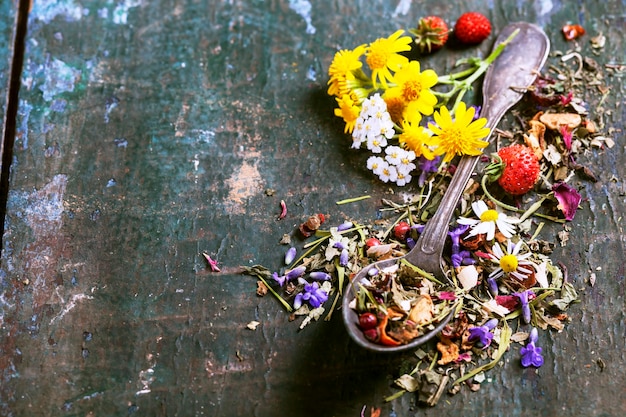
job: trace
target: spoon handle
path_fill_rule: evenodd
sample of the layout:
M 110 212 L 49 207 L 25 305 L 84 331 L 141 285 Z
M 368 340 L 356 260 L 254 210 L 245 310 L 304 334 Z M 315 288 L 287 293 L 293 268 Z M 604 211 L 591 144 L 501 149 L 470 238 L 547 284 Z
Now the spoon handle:
M 490 131 L 486 139 L 488 141 L 501 118 L 523 95 L 522 89 L 531 86 L 547 57 L 549 49 L 549 42 L 544 32 L 535 25 L 521 22 L 509 25 L 499 35 L 496 45 L 518 30 L 518 34 L 489 68 L 483 81 L 483 104 L 481 116 L 487 118 L 486 126 Z M 457 204 L 478 161 L 481 156 L 463 156 L 460 161 L 441 202 L 435 213 L 425 226 L 416 245 L 406 256 L 408 261 L 440 277 L 443 275 L 441 255 L 445 244 L 451 218 Z

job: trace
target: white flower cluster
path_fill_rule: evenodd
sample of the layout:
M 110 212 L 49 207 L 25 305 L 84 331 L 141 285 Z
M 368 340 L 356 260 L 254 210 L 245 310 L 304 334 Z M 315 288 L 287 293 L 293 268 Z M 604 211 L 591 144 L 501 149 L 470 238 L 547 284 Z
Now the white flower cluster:
M 371 170 L 384 182 L 393 182 L 400 186 L 408 184 L 412 179 L 411 172 L 417 167 L 413 162 L 416 157 L 415 152 L 405 150 L 398 146 L 387 146 L 389 141 L 395 134 L 394 125 L 385 102 L 378 93 L 364 100 L 361 111 L 352 134 L 353 139 L 352 148 L 358 149 L 365 145 L 373 154 L 380 154 L 384 151 L 386 156 L 371 156 L 367 161 L 367 167 Z
M 381 153 L 383 148 L 387 145 L 387 140 L 392 138 L 395 133 L 394 124 L 389 113 L 385 102 L 378 93 L 364 100 L 360 114 L 357 120 L 352 134 L 353 140 L 352 148 L 359 149 L 365 142 L 368 149 L 374 153 Z
M 377 175 L 382 182 L 395 182 L 398 186 L 403 186 L 409 183 L 412 179 L 411 172 L 417 167 L 413 162 L 416 157 L 415 152 L 405 150 L 397 146 L 389 146 L 384 149 L 386 154 L 384 158 L 377 156 L 371 156 L 367 161 L 367 167 Z

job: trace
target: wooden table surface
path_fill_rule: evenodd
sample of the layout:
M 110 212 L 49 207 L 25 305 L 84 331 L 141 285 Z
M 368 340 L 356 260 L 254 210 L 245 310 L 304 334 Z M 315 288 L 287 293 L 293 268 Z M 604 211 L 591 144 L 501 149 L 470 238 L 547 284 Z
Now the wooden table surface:
M 626 416 L 625 236 L 626 184 L 624 57 L 625 7 L 623 0 L 537 1 L 371 1 L 119 0 L 34 0 L 28 23 L 12 161 L 3 237 L 0 276 L 0 416 L 359 416 L 363 407 L 382 407 L 382 416 Z M 553 52 L 579 48 L 605 68 L 608 93 L 598 114 L 616 146 L 587 153 L 584 161 L 596 170 L 599 182 L 573 180 L 584 199 L 565 246 L 556 248 L 553 258 L 564 263 L 582 299 L 568 311 L 572 319 L 563 332 L 541 332 L 546 364 L 538 370 L 524 369 L 511 357 L 491 371 L 479 391 L 445 395 L 435 408 L 417 406 L 413 394 L 385 403 L 403 356 L 369 353 L 350 341 L 338 314 L 329 322 L 317 322 L 300 331 L 275 299 L 257 297 L 255 278 L 240 274 L 242 264 L 279 268 L 283 249 L 278 241 L 310 214 L 324 211 L 337 224 L 345 219 L 373 221 L 382 198 L 398 198 L 362 167 L 363 155 L 350 150 L 326 92 L 327 70 L 334 53 L 411 26 L 424 14 L 440 14 L 452 21 L 466 10 L 479 10 L 492 20 L 495 33 L 511 21 L 529 21 L 541 26 L 551 39 Z M 484 55 L 491 47 L 495 35 L 474 50 L 450 48 L 425 59 L 428 66 L 449 69 L 459 56 Z M 12 44 L 17 1 L 0 4 L 0 35 L 7 46 Z M 559 30 L 567 22 L 582 24 L 588 32 L 579 42 L 566 42 Z M 10 47 L 0 52 L 0 82 L 6 87 L 14 50 Z M 207 252 L 218 260 L 223 272 L 210 273 L 201 252 Z M 589 39 L 601 33 L 607 45 L 594 55 Z M 367 194 L 373 198 L 339 207 L 336 201 Z M 552 241 L 563 226 L 553 224 L 543 232 Z M 287 218 L 277 221 L 280 200 L 287 202 Z M 261 322 L 255 332 L 245 327 L 252 319 Z M 587 282 L 592 271 L 597 276 L 594 287 Z M 1 112 L 8 106 L 3 94 Z

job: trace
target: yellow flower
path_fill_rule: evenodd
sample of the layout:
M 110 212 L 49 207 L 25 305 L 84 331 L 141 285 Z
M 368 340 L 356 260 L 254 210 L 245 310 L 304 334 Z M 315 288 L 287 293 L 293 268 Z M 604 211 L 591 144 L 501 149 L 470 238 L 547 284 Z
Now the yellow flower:
M 408 62 L 409 59 L 399 54 L 399 52 L 409 51 L 411 47 L 410 45 L 412 41 L 411 37 L 407 36 L 400 37 L 404 31 L 400 29 L 387 38 L 380 38 L 371 43 L 367 49 L 366 54 L 366 61 L 369 67 L 372 71 L 372 78 L 374 87 L 377 88 L 378 79 L 384 88 L 387 89 L 387 82 L 392 80 L 393 76 L 390 71 L 396 71 Z
M 490 129 L 485 127 L 487 121 L 484 117 L 473 121 L 475 110 L 472 106 L 467 110 L 465 103 L 461 102 L 456 111 L 454 120 L 446 107 L 442 107 L 439 112 L 434 112 L 434 120 L 436 124 L 429 124 L 429 129 L 433 131 L 439 143 L 434 153 L 436 156 L 445 154 L 444 161 L 448 162 L 456 155 L 480 155 L 484 147 L 488 146 L 488 142 L 480 140 L 488 136 Z
M 403 114 L 406 107 L 406 104 L 402 96 L 398 90 L 392 88 L 385 91 L 383 98 L 387 106 L 387 110 L 390 114 L 391 118 L 396 124 L 401 125 L 403 118 Z
M 411 119 L 404 119 L 402 125 L 403 131 L 399 137 L 399 142 L 402 147 L 414 151 L 417 157 L 422 156 L 430 160 L 434 159 L 435 156 L 431 148 L 437 146 L 437 139 L 431 135 L 427 129 L 420 125 L 419 113 Z
M 407 112 L 413 112 L 417 111 L 425 115 L 431 115 L 437 102 L 437 98 L 430 89 L 438 83 L 438 75 L 431 69 L 420 72 L 420 63 L 417 61 L 410 61 L 408 65 L 404 65 L 401 69 L 397 71 L 393 77 L 393 82 L 397 85 L 389 90 L 396 90 L 393 94 L 400 94 L 407 104 Z
M 329 86 L 328 91 L 328 95 L 340 96 L 347 93 L 346 83 L 348 79 L 355 79 L 352 72 L 362 68 L 362 63 L 359 58 L 364 54 L 366 47 L 365 45 L 361 45 L 353 50 L 341 50 L 336 53 L 330 66 L 328 71 L 330 78 L 328 82 Z
M 339 108 L 334 109 L 334 114 L 339 117 L 342 117 L 345 123 L 344 133 L 352 133 L 361 110 L 348 94 L 341 96 L 341 98 L 336 98 Z

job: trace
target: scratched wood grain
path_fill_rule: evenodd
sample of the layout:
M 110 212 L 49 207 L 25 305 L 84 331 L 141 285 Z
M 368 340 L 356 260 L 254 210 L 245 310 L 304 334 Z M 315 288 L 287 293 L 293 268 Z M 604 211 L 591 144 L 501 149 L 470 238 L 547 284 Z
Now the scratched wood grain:
M 445 396 L 435 409 L 418 408 L 411 394 L 386 405 L 392 378 L 406 356 L 382 356 L 363 351 L 349 341 L 338 316 L 299 331 L 275 300 L 255 296 L 255 279 L 239 274 L 239 265 L 281 266 L 279 239 L 313 212 L 325 212 L 337 223 L 347 218 L 363 221 L 375 219 L 381 197 L 394 198 L 387 187 L 375 181 L 363 167 L 364 156 L 350 151 L 340 123 L 332 114 L 333 101 L 325 95 L 326 71 L 334 52 L 410 26 L 426 13 L 456 16 L 469 8 L 485 12 L 498 28 L 511 21 L 526 20 L 542 25 L 558 50 L 573 48 L 560 37 L 561 25 L 570 21 L 584 25 L 591 34 L 602 32 L 610 39 L 597 62 L 623 64 L 625 18 L 621 1 L 538 2 L 442 1 L 228 1 L 36 1 L 30 17 L 17 138 L 0 274 L 1 364 L 0 410 L 2 415 L 27 416 L 67 415 L 233 416 L 238 415 L 359 416 L 363 405 L 383 407 L 383 415 L 546 416 L 616 416 L 625 414 L 624 219 L 625 215 L 624 82 L 619 73 L 606 80 L 613 88 L 604 105 L 604 119 L 618 145 L 610 151 L 594 151 L 584 156 L 604 177 L 599 183 L 575 182 L 586 198 L 571 228 L 570 241 L 554 255 L 568 266 L 569 278 L 582 291 L 580 304 L 571 309 L 572 321 L 562 333 L 542 333 L 547 364 L 538 371 L 523 369 L 511 357 L 491 373 L 479 392 Z M 488 52 L 489 41 L 476 50 L 459 49 L 427 58 L 428 65 L 449 69 L 458 57 Z M 222 273 L 209 273 L 201 254 L 204 250 L 220 261 Z M 364 194 L 374 198 L 339 208 L 335 201 Z M 287 201 L 288 216 L 277 221 L 280 199 Z M 252 319 L 262 323 L 255 332 L 245 327 Z M 585 282 L 592 271 L 598 276 L 593 288 Z M 552 226 L 545 231 L 551 239 L 561 228 Z M 590 54 L 589 43 L 581 40 L 579 47 Z

